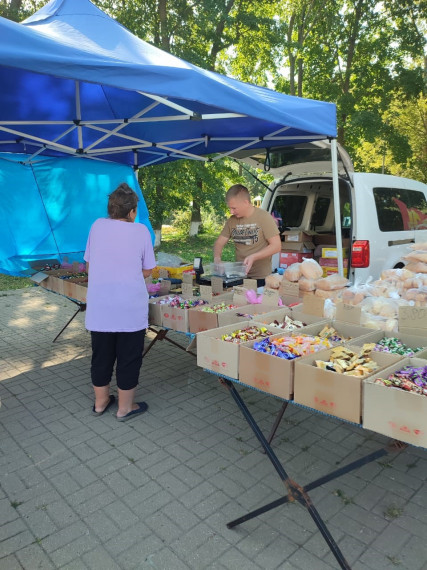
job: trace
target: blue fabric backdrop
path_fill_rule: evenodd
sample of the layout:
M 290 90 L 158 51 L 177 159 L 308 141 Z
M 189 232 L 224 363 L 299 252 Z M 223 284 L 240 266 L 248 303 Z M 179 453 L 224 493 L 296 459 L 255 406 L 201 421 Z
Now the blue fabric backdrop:
M 108 195 L 122 182 L 126 182 L 139 195 L 138 214 L 137 220 L 148 226 L 154 244 L 154 235 L 148 216 L 148 211 L 134 172 L 130 167 L 123 165 L 89 160 L 81 158 L 42 158 L 30 165 L 22 163 L 29 157 L 25 155 L 0 153 L 1 222 L 0 227 L 0 272 L 13 275 L 22 275 L 35 272 L 30 268 L 35 260 L 51 258 L 61 260 L 66 255 L 70 261 L 82 261 L 89 229 L 94 220 L 107 215 Z

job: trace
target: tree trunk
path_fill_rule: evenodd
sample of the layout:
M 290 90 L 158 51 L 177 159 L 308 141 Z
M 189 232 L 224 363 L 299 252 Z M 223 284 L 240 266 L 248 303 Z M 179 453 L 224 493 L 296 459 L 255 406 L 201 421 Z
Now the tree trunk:
M 201 223 L 201 210 L 200 199 L 197 197 L 193 197 L 192 209 L 190 226 L 189 235 L 190 237 L 197 236 L 198 234 Z M 202 179 L 197 179 L 197 185 L 201 192 L 202 188 Z
M 296 57 L 293 52 L 292 43 L 292 37 L 295 20 L 295 14 L 293 13 L 289 21 L 287 37 L 288 48 L 289 68 L 290 93 L 290 95 L 296 95 L 295 82 L 295 69 Z
M 160 40 L 162 49 L 170 53 L 170 37 L 168 33 L 167 16 L 167 0 L 158 0 L 158 12 L 160 35 Z

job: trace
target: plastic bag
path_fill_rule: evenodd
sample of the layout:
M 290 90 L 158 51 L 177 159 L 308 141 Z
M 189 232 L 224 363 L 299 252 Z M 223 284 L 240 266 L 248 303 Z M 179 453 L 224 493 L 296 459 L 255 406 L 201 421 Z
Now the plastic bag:
M 313 291 L 316 289 L 316 281 L 313 279 L 309 279 L 303 276 L 301 276 L 298 282 L 299 286 L 299 290 L 308 292 Z
M 323 275 L 323 270 L 321 266 L 313 259 L 305 259 L 301 264 L 301 274 L 308 279 L 320 279 Z
M 301 263 L 294 263 L 289 266 L 284 272 L 284 278 L 288 280 L 288 281 L 295 282 L 299 280 L 301 276 Z
M 268 275 L 265 279 L 265 286 L 268 288 L 275 289 L 279 289 L 282 280 L 282 276 L 277 273 L 275 273 Z
M 350 283 L 348 279 L 338 274 L 333 274 L 323 278 L 319 279 L 316 283 L 317 289 L 321 289 L 325 291 L 330 291 L 339 289 L 343 289 L 344 287 Z
M 404 259 L 408 261 L 413 261 L 415 262 L 419 261 L 425 263 L 427 263 L 427 250 L 414 250 L 404 256 L 403 260 Z
M 422 250 L 427 251 L 427 242 L 422 242 L 424 243 L 415 243 L 410 246 L 411 249 L 413 250 L 417 250 L 421 251 Z
M 334 320 L 336 315 L 336 306 L 334 302 L 334 301 L 329 298 L 325 300 L 324 307 L 324 317 L 329 319 Z
M 405 292 L 404 299 L 408 301 L 413 301 L 417 307 L 422 307 L 427 306 L 427 286 L 423 286 L 415 288 L 407 289 Z
M 406 268 L 411 271 L 415 273 L 423 273 L 423 274 L 427 273 L 427 263 L 424 263 L 420 261 L 411 261 L 411 262 L 407 264 Z
M 405 268 L 398 268 L 394 269 L 389 269 L 382 271 L 381 276 L 381 280 L 398 280 L 403 281 L 410 278 L 414 276 L 413 272 L 409 271 Z
M 156 256 L 156 261 L 158 266 L 173 267 L 179 267 L 182 263 L 182 258 L 176 255 L 170 254 L 163 252 L 158 252 Z
M 315 294 L 315 296 L 326 299 L 338 299 L 339 297 L 340 290 L 328 290 L 316 289 Z
M 365 326 L 372 329 L 381 330 L 385 332 L 398 332 L 398 318 L 388 318 L 377 315 L 373 315 L 369 313 L 362 313 L 361 318 L 361 325 Z

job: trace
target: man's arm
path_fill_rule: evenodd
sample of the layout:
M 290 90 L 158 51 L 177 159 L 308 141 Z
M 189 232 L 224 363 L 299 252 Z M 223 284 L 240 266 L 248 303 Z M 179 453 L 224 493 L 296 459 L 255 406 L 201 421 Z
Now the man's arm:
M 246 272 L 248 273 L 252 267 L 253 263 L 258 260 L 271 256 L 281 251 L 281 242 L 280 235 L 275 235 L 267 240 L 268 242 L 268 246 L 256 253 L 248 256 L 244 259 L 244 263 L 246 267 Z
M 229 238 L 224 236 L 220 235 L 215 242 L 214 245 L 213 251 L 214 255 L 214 263 L 220 263 L 221 261 L 221 257 L 223 249 L 229 240 Z

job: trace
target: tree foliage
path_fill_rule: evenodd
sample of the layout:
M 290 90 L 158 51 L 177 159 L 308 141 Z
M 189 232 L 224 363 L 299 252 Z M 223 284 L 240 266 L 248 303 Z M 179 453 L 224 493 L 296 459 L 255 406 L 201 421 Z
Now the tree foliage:
M 345 145 L 358 170 L 387 172 L 426 181 L 427 130 L 426 121 L 427 71 L 427 0 L 274 0 L 112 0 L 92 0 L 100 7 L 142 39 L 204 68 L 228 74 L 242 80 L 274 88 L 282 92 L 336 103 L 339 141 Z M 193 215 L 197 209 L 223 207 L 222 196 L 228 185 L 244 180 L 256 188 L 254 181 L 234 164 L 226 160 L 205 164 L 189 161 L 179 161 L 163 166 L 152 166 L 141 170 L 139 176 L 146 193 L 152 218 L 157 226 L 173 212 L 193 204 Z M 45 4 L 45 0 L 3 0 L 0 4 L 0 15 L 19 21 Z

